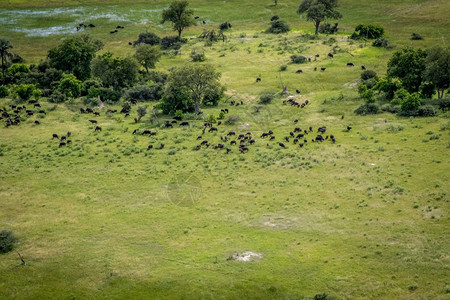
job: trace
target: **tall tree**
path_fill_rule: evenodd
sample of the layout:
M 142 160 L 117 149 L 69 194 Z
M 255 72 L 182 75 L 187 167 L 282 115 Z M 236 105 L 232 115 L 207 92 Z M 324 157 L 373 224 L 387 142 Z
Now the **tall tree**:
M 170 73 L 166 84 L 165 99 L 172 107 L 165 108 L 165 111 L 174 111 L 180 107 L 178 102 L 188 99 L 193 99 L 194 109 L 197 114 L 200 113 L 200 104 L 205 96 L 211 91 L 216 90 L 221 87 L 219 81 L 221 74 L 215 71 L 213 66 L 206 64 L 187 64 L 174 70 Z M 184 105 L 182 107 L 186 110 L 190 109 Z M 178 97 L 178 95 L 182 95 L 182 97 Z
M 439 46 L 435 47 L 430 49 L 429 48 L 427 57 L 425 61 L 424 79 L 432 83 L 436 87 L 438 95 L 438 99 L 443 99 L 444 91 L 449 88 L 450 84 L 450 48 L 443 48 Z
M 93 76 L 98 77 L 106 86 L 111 87 L 115 90 L 129 86 L 132 86 L 137 80 L 139 66 L 137 62 L 134 58 L 130 57 L 120 58 L 122 57 L 113 57 L 112 53 L 107 52 L 102 55 L 95 57 L 92 61 L 92 72 Z
M 415 49 L 408 47 L 396 52 L 389 61 L 388 64 L 387 75 L 392 78 L 398 78 L 402 83 L 402 85 L 409 93 L 418 92 L 421 84 L 423 80 L 423 73 L 425 69 L 425 61 L 427 54 L 426 52 L 420 49 L 415 50 Z
M 136 51 L 134 56 L 139 63 L 140 64 L 145 68 L 147 73 L 149 73 L 149 68 L 155 68 L 156 63 L 158 62 L 161 56 L 161 51 L 160 51 L 159 47 L 146 44 L 142 43 L 143 44 L 139 44 L 136 48 Z
M 189 4 L 188 1 L 175 1 L 170 4 L 169 8 L 163 10 L 162 15 L 162 19 L 161 23 L 166 23 L 164 22 L 169 21 L 173 23 L 173 29 L 178 32 L 178 37 L 180 38 L 182 32 L 185 28 L 195 24 L 194 20 L 192 16 L 194 11 L 186 8 Z
M 91 75 L 90 63 L 95 56 L 96 52 L 101 49 L 103 45 L 100 41 L 93 40 L 86 35 L 84 36 L 75 37 L 67 39 L 55 48 L 49 50 L 48 55 L 50 62 L 50 66 L 60 70 L 72 73 L 80 80 L 87 80 Z
M 338 0 L 303 0 L 299 6 L 296 13 L 300 15 L 306 13 L 306 17 L 308 21 L 313 21 L 315 25 L 315 34 L 317 35 L 319 30 L 319 26 L 321 22 L 329 19 L 337 19 L 342 18 L 342 14 L 335 9 L 338 5 Z
M 6 39 L 0 39 L 0 49 L 1 63 L 3 78 L 3 83 L 5 83 L 6 77 L 6 71 L 8 67 L 8 58 L 12 58 L 13 57 L 13 53 L 8 50 L 12 48 L 14 48 L 13 47 L 10 41 Z

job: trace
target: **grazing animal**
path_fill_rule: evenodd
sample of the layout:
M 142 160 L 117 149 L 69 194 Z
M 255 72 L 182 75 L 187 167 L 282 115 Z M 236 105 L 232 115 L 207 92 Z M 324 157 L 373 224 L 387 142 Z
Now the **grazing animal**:
M 201 142 L 201 145 L 205 145 L 209 143 L 207 142 L 209 141 L 205 140 Z
M 341 118 L 342 121 L 344 119 L 344 115 L 342 115 Z
M 287 147 L 281 142 L 280 142 L 278 143 L 280 147 L 285 148 Z
M 53 134 L 52 137 L 53 138 L 59 139 L 58 135 L 57 134 Z
M 264 133 L 261 135 L 261 139 L 262 138 L 266 137 L 270 135 L 269 133 Z
M 69 130 L 67 133 L 67 137 L 70 137 L 71 136 L 71 132 Z
M 88 27 L 93 28 L 95 27 L 95 25 L 91 23 L 91 24 L 88 25 Z
M 100 113 L 98 112 L 93 112 L 94 115 L 99 116 L 100 116 Z
M 170 123 L 166 122 L 165 125 L 166 128 L 173 128 L 173 125 Z
M 39 110 L 38 113 L 45 114 L 47 113 L 43 110 Z
M 361 67 L 362 70 L 366 70 L 366 68 L 363 64 Z
M 326 69 L 326 67 L 321 67 L 321 71 L 325 71 Z
M 294 144 L 297 144 L 298 140 L 296 137 L 293 141 Z
M 291 131 L 290 134 L 291 137 L 294 137 L 294 135 L 295 137 L 294 132 Z
M 334 58 L 334 55 L 332 53 L 328 53 L 328 57 L 333 58 Z
M 160 145 L 160 149 L 163 149 L 165 145 L 166 144 L 162 143 Z
M 197 139 L 198 140 L 202 139 L 202 136 L 198 136 Z
M 59 147 L 60 148 L 66 145 L 66 143 L 64 142 L 60 142 Z
M 241 153 L 244 153 L 246 150 L 248 153 L 249 149 L 249 148 L 245 146 L 240 146 L 239 149 Z
M 137 133 L 137 129 L 136 129 L 135 130 L 134 129 L 132 133 L 133 135 Z
M 34 107 L 40 107 L 42 106 L 38 103 L 36 103 L 35 102 Z
M 102 131 L 102 128 L 100 126 L 96 126 L 95 130 L 93 131 Z
M 230 151 L 231 153 L 231 149 L 227 147 L 226 149 L 226 153 L 227 155 Z
M 274 133 L 272 132 L 274 131 L 270 130 L 268 131 L 269 135 L 272 135 Z
M 300 69 L 299 69 L 295 72 L 297 73 L 301 73 L 304 72 Z
M 302 142 L 301 144 L 300 142 L 299 147 L 302 148 L 304 144 Z
M 195 16 L 194 19 L 199 19 L 199 16 Z
M 153 145 L 149 145 L 147 148 L 147 150 L 149 150 L 153 148 Z
M 350 62 L 346 64 L 348 65 L 346 66 L 350 66 L 353 67 L 354 65 L 354 64 Z
M 313 131 L 313 130 L 311 126 L 309 128 L 310 133 L 311 132 Z
M 237 143 L 234 139 L 233 141 L 230 142 L 230 145 L 233 145 Z
M 182 120 L 182 117 L 178 116 L 176 116 L 172 118 L 175 120 L 180 121 Z
M 219 130 L 215 127 L 211 127 L 208 131 L 209 132 L 217 131 Z
M 271 136 L 270 139 L 270 141 L 275 139 L 275 136 Z
M 185 121 L 183 122 L 182 123 L 181 121 L 180 126 L 189 126 L 189 122 Z
M 350 131 L 352 128 L 352 126 L 347 126 L 347 131 Z
M 323 136 L 321 135 L 317 135 L 315 139 L 317 141 L 323 142 L 324 140 Z
M 299 94 L 301 93 L 301 91 L 297 89 L 296 88 L 296 93 Z
M 318 128 L 318 132 L 325 133 L 326 129 L 326 126 L 323 126 Z
M 301 132 L 302 131 L 300 127 L 296 127 L 294 130 L 294 132 Z
M 289 137 L 287 135 L 285 138 L 286 142 L 289 142 Z
M 314 67 L 314 71 L 317 71 L 317 67 Z
M 65 136 L 61 136 L 60 140 L 62 140 L 60 141 L 66 140 L 67 137 Z
M 35 125 L 40 125 L 40 122 L 37 120 L 34 121 Z
M 86 112 L 89 113 L 93 113 L 93 109 L 89 108 L 86 108 Z
M 231 131 L 226 135 L 229 136 L 235 135 L 235 132 L 234 131 Z
M 97 120 L 89 120 L 89 122 L 91 122 L 93 124 L 97 124 Z

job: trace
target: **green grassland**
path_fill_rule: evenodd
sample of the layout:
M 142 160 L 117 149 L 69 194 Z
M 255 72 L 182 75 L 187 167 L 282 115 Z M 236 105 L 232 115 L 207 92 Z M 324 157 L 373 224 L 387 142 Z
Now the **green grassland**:
M 218 133 L 206 133 L 203 137 L 215 146 L 228 131 L 251 132 L 257 140 L 248 153 L 241 154 L 235 146 L 229 154 L 211 147 L 193 151 L 202 129 L 202 120 L 189 119 L 190 127 L 163 129 L 163 123 L 171 117 L 152 113 L 153 103 L 143 103 L 149 113 L 139 124 L 135 124 L 136 106 L 128 118 L 118 114 L 95 117 L 104 130 L 96 133 L 88 120 L 94 117 L 78 113 L 82 100 L 56 105 L 40 101 L 47 114 L 28 119 L 19 126 L 0 128 L 0 229 L 11 229 L 19 238 L 17 248 L 27 263 L 22 266 L 16 251 L 0 255 L 0 299 L 128 298 L 201 299 L 308 299 L 323 293 L 341 299 L 448 299 L 450 287 L 449 232 L 449 181 L 450 122 L 448 113 L 432 118 L 401 118 L 388 113 L 360 117 L 352 112 L 362 103 L 355 89 L 359 81 L 362 65 L 383 75 L 393 50 L 373 48 L 369 43 L 348 41 L 347 36 L 358 23 L 378 23 L 385 27 L 387 39 L 398 48 L 408 45 L 425 48 L 437 44 L 448 45 L 450 4 L 446 1 L 340 1 L 344 18 L 339 22 L 343 32 L 313 40 L 304 35 L 313 32 L 312 24 L 294 14 L 299 2 L 280 0 L 276 8 L 271 1 L 189 1 L 196 14 L 209 22 L 188 29 L 184 34 L 189 40 L 178 56 L 165 56 L 156 66 L 161 72 L 188 61 L 191 49 L 204 46 L 207 60 L 222 73 L 221 81 L 227 88 L 227 99 L 215 107 L 202 109 L 205 114 L 218 116 L 220 109 L 227 108 L 241 120 L 233 125 L 220 125 Z M 2 1 L 0 8 L 6 10 L 70 8 L 82 7 L 111 10 L 135 20 L 142 18 L 142 9 L 159 10 L 168 4 L 162 1 L 52 1 Z M 105 42 L 104 50 L 120 55 L 131 55 L 134 50 L 127 44 L 148 28 L 161 36 L 173 33 L 169 25 L 159 26 L 160 13 L 151 12 L 145 24 L 124 21 L 125 29 L 114 36 L 108 33 L 116 23 L 100 18 L 90 35 Z M 18 24 L 5 24 L 0 30 L 0 35 L 11 40 L 15 51 L 31 63 L 36 63 L 65 36 L 32 37 L 10 30 Z M 277 144 L 296 127 L 327 126 L 327 134 L 334 134 L 337 142 L 309 143 L 301 149 L 291 143 L 283 150 Z M 275 99 L 269 106 L 257 107 L 258 95 L 265 90 L 281 91 L 281 80 L 300 103 L 307 99 L 312 103 L 301 109 L 282 104 L 286 97 Z M 196 38 L 204 28 L 215 28 L 226 20 L 233 24 L 228 41 L 206 46 Z M 72 15 L 63 13 L 53 17 L 29 18 L 24 26 L 30 29 L 48 27 L 76 20 Z M 263 33 L 274 13 L 288 21 L 293 30 L 289 34 L 271 35 Z M 251 263 L 230 259 L 234 253 L 259 252 L 263 257 Z M 311 56 L 321 54 L 317 61 L 298 65 L 288 63 L 292 54 Z M 53 133 L 60 135 L 72 131 L 72 144 L 62 148 L 51 138 Z M 150 129 L 158 132 L 156 136 L 131 135 L 134 129 Z M 271 128 L 277 139 L 271 142 L 258 137 Z M 411 32 L 419 32 L 425 39 L 421 41 L 410 41 Z M 148 145 L 165 143 L 165 149 L 146 150 Z M 333 60 L 326 55 L 335 46 L 340 47 Z M 230 106 L 229 99 L 242 100 L 244 105 Z M 12 99 L 2 99 L 0 106 L 11 104 Z M 328 68 L 325 72 L 313 71 L 315 66 Z M 281 65 L 288 65 L 287 71 L 279 72 Z M 355 64 L 354 69 L 345 65 L 350 61 Z M 259 73 L 263 82 L 254 82 Z M 36 118 L 42 125 L 33 125 Z

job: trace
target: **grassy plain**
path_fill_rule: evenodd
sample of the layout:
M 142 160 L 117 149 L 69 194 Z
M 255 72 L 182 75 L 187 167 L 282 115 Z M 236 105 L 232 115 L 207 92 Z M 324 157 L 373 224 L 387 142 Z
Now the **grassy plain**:
M 21 266 L 16 252 L 0 255 L 0 298 L 32 299 L 37 298 L 300 299 L 324 293 L 340 299 L 447 299 L 450 288 L 449 253 L 449 179 L 450 122 L 447 114 L 432 118 L 402 118 L 389 114 L 361 117 L 352 113 L 361 103 L 354 88 L 358 85 L 361 64 L 383 75 L 392 50 L 376 49 L 367 44 L 348 42 L 347 35 L 357 23 L 379 23 L 386 28 L 388 40 L 399 47 L 407 45 L 426 47 L 439 43 L 448 44 L 449 4 L 445 1 L 341 1 L 344 33 L 315 40 L 306 39 L 303 33 L 312 33 L 312 25 L 294 14 L 298 2 L 281 0 L 276 8 L 271 1 L 191 1 L 192 9 L 207 22 L 205 28 L 214 28 L 226 19 L 234 25 L 228 42 L 205 47 L 207 60 L 220 70 L 229 96 L 245 102 L 237 108 L 224 102 L 217 107 L 204 109 L 205 113 L 217 115 L 223 107 L 242 120 L 235 125 L 220 125 L 218 133 L 207 133 L 206 137 L 213 145 L 220 142 L 220 136 L 231 130 L 243 133 L 250 131 L 258 138 L 248 153 L 241 155 L 235 147 L 230 155 L 211 148 L 193 151 L 202 128 L 200 120 L 190 120 L 190 128 L 161 129 L 166 116 L 148 115 L 139 125 L 120 115 L 96 117 L 104 131 L 97 133 L 87 120 L 93 117 L 80 114 L 81 100 L 58 106 L 41 101 L 48 114 L 39 118 L 41 125 L 35 126 L 31 118 L 19 126 L 0 129 L 0 228 L 12 229 L 21 241 L 17 248 L 28 264 Z M 116 1 L 9 1 L 0 5 L 3 9 L 50 9 L 66 7 L 110 10 L 139 21 L 143 9 L 162 9 L 166 4 L 162 1 Z M 105 41 L 105 49 L 119 55 L 133 54 L 133 49 L 126 44 L 147 28 L 161 35 L 172 34 L 168 26 L 158 27 L 159 13 L 149 14 L 150 25 L 123 21 L 126 28 L 115 36 L 108 33 L 114 23 L 107 19 L 99 19 L 92 35 Z M 291 144 L 285 150 L 258 137 L 262 132 L 272 129 L 280 142 L 295 127 L 324 126 L 336 137 L 337 143 L 309 144 L 302 149 Z M 64 36 L 32 37 L 10 30 L 13 24 L 0 28 L 0 35 L 10 38 L 17 52 L 30 62 L 37 62 Z M 255 112 L 257 97 L 264 90 L 281 90 L 280 77 L 291 93 L 300 88 L 299 101 L 310 100 L 311 104 L 302 110 L 282 104 L 282 98 Z M 192 38 L 177 57 L 164 57 L 157 67 L 160 71 L 185 62 L 192 47 L 202 47 L 204 43 Z M 295 31 L 285 35 L 275 36 L 263 33 L 274 13 L 289 22 Z M 42 28 L 77 19 L 63 13 L 37 20 L 29 17 L 27 28 Z M 260 252 L 264 257 L 255 263 L 229 260 L 234 252 Z M 289 56 L 295 54 L 312 55 L 320 53 L 318 61 L 300 65 L 289 64 Z M 72 145 L 61 149 L 51 133 L 63 134 L 72 131 Z M 158 130 L 155 137 L 134 136 L 130 133 L 138 128 Z M 204 29 L 199 25 L 186 31 L 185 36 L 194 38 Z M 167 146 L 162 150 L 146 151 L 149 143 L 156 145 L 162 142 Z M 325 57 L 334 45 L 341 49 L 333 60 Z M 419 42 L 408 40 L 414 30 L 426 38 Z M 328 68 L 326 72 L 312 71 L 315 66 Z M 282 64 L 288 64 L 288 71 L 278 72 Z M 345 67 L 349 60 L 356 64 L 355 68 Z M 258 84 L 254 80 L 260 73 L 263 81 Z M 9 104 L 11 99 L 2 99 L 1 106 Z M 145 103 L 150 111 L 154 103 Z M 354 128 L 347 133 L 347 124 Z

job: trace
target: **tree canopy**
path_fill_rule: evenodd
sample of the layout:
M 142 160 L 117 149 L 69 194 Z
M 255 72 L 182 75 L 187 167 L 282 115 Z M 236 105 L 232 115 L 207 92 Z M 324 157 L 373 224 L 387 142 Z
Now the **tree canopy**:
M 423 80 L 423 72 L 425 69 L 425 61 L 427 54 L 426 52 L 420 49 L 415 50 L 412 48 L 408 47 L 394 53 L 394 54 L 388 63 L 387 75 L 391 77 L 401 79 L 402 85 L 409 93 L 418 92 Z
M 438 94 L 438 99 L 443 99 L 444 91 L 449 88 L 450 84 L 450 48 L 444 48 L 437 46 L 428 50 L 428 54 L 426 58 L 425 63 L 424 79 L 432 83 L 436 87 Z
M 155 68 L 156 63 L 158 62 L 161 56 L 161 52 L 158 46 L 153 46 L 146 44 L 140 44 L 136 47 L 136 51 L 134 56 L 139 63 L 140 64 L 145 68 L 147 73 L 149 72 L 148 68 Z
M 342 14 L 335 9 L 338 5 L 338 0 L 303 0 L 299 6 L 297 10 L 297 14 L 302 14 L 306 13 L 306 17 L 308 21 L 313 21 L 315 25 L 315 33 L 317 36 L 319 29 L 320 23 L 328 19 L 337 19 L 342 18 Z
M 171 113 L 177 110 L 189 111 L 192 110 L 192 104 L 196 114 L 200 113 L 200 104 L 205 96 L 209 94 L 212 91 L 220 90 L 220 83 L 219 81 L 221 74 L 215 70 L 212 65 L 204 64 L 187 64 L 171 71 L 167 80 L 165 93 L 162 104 L 163 110 L 167 113 Z
M 130 57 L 120 58 L 122 57 L 113 57 L 113 53 L 107 52 L 106 53 L 93 59 L 92 64 L 92 71 L 93 75 L 97 77 L 102 81 L 104 85 L 115 88 L 113 90 L 117 90 L 124 87 L 131 86 L 136 82 L 139 69 L 139 66 L 137 62 L 134 58 Z
M 75 37 L 67 39 L 55 48 L 49 50 L 48 55 L 50 62 L 50 66 L 60 70 L 74 74 L 79 80 L 87 80 L 91 75 L 90 63 L 95 56 L 95 53 L 103 47 L 102 42 L 91 39 L 88 35 L 83 36 Z
M 186 8 L 189 4 L 188 1 L 175 1 L 170 4 L 169 8 L 165 9 L 162 13 L 162 19 L 161 23 L 165 23 L 166 21 L 170 21 L 173 25 L 173 29 L 178 32 L 178 37 L 180 38 L 182 32 L 185 28 L 195 24 L 194 20 L 192 16 L 194 11 Z
M 13 48 L 13 47 L 10 41 L 6 39 L 0 39 L 0 49 L 1 63 L 3 79 L 4 83 L 6 79 L 6 71 L 8 67 L 8 58 L 12 58 L 13 54 L 9 49 Z

